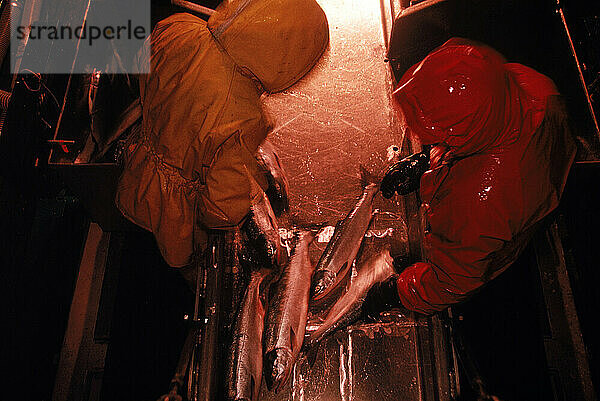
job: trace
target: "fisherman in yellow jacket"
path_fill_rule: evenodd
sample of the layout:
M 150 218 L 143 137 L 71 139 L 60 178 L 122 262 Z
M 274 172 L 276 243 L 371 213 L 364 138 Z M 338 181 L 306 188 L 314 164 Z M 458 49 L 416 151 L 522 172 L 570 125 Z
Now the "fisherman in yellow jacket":
M 264 190 L 267 184 L 254 155 L 267 136 L 269 124 L 261 108 L 260 96 L 265 92 L 272 93 L 289 88 L 311 69 L 323 53 L 328 43 L 328 26 L 326 16 L 315 0 L 225 0 L 207 22 L 188 13 L 175 14 L 158 23 L 151 35 L 150 53 L 142 56 L 150 58 L 151 73 L 140 77 L 140 97 L 143 114 L 141 134 L 131 140 L 126 152 L 124 171 L 120 179 L 116 199 L 117 206 L 128 219 L 153 232 L 164 259 L 172 267 L 183 267 L 192 264 L 195 252 L 205 248 L 208 229 L 231 229 L 241 224 L 248 213 L 258 187 L 250 183 L 255 180 Z

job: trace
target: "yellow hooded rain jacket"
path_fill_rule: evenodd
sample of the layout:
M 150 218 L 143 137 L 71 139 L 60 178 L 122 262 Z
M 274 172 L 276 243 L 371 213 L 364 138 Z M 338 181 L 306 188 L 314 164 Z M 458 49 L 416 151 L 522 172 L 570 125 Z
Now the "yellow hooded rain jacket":
M 261 108 L 260 97 L 263 91 L 274 92 L 288 88 L 310 70 L 323 53 L 328 43 L 328 26 L 325 14 L 314 0 L 235 0 L 223 2 L 208 22 L 187 13 L 175 14 L 158 23 L 151 36 L 150 57 L 151 73 L 140 77 L 140 97 L 143 113 L 141 136 L 134 138 L 127 148 L 124 171 L 119 182 L 116 199 L 117 206 L 128 219 L 153 232 L 163 256 L 169 265 L 176 267 L 191 264 L 195 250 L 203 249 L 206 239 L 206 229 L 225 229 L 238 225 L 248 213 L 252 195 L 251 176 L 261 185 L 265 185 L 255 158 L 255 152 L 268 133 L 268 124 Z

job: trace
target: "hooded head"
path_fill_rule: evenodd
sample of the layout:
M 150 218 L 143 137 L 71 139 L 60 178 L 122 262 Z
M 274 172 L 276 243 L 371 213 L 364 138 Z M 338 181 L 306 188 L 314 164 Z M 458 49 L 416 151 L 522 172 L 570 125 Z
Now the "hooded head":
M 400 80 L 394 96 L 404 115 L 408 126 L 423 144 L 432 144 L 443 143 L 451 147 L 455 156 L 464 156 L 480 152 L 513 142 L 523 133 L 525 121 L 529 131 L 537 127 L 531 126 L 531 119 L 527 117 L 531 103 L 529 94 L 524 91 L 518 79 L 503 56 L 488 46 L 455 37 L 432 52 L 422 61 L 409 69 Z M 530 75 L 542 75 L 528 69 Z
M 294 84 L 313 67 L 324 51 L 329 41 L 328 23 L 325 14 L 315 0 L 224 0 L 209 20 L 208 27 L 215 39 L 237 64 L 241 68 L 247 73 L 259 80 L 265 90 L 269 92 L 275 92 L 283 90 Z

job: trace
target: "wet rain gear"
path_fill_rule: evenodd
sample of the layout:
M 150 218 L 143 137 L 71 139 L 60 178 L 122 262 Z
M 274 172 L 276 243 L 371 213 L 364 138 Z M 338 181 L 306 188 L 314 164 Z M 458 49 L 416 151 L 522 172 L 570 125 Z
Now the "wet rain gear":
M 194 251 L 205 247 L 206 229 L 227 229 L 240 224 L 249 211 L 254 187 L 249 181 L 254 180 L 265 189 L 267 185 L 255 158 L 256 150 L 267 135 L 269 124 L 261 108 L 260 98 L 264 91 L 273 92 L 285 89 L 297 81 L 312 68 L 328 44 L 328 26 L 325 14 L 314 0 L 233 0 L 223 2 L 207 22 L 187 13 L 175 14 L 158 23 L 151 36 L 150 54 L 142 55 L 150 58 L 151 74 L 140 77 L 140 93 L 143 115 L 141 135 L 130 142 L 127 151 L 124 170 L 119 183 L 116 202 L 123 214 L 135 223 L 153 232 L 165 261 L 172 266 L 185 266 L 192 262 Z
M 506 62 L 503 56 L 487 46 L 455 37 L 432 52 L 422 61 L 407 71 L 400 81 L 394 95 L 409 128 L 423 144 L 435 145 L 432 151 L 431 168 L 421 177 L 420 194 L 426 224 L 424 236 L 425 261 L 416 263 L 405 269 L 396 280 L 402 306 L 417 312 L 431 314 L 463 300 L 514 262 L 541 220 L 557 207 L 575 152 L 575 146 L 567 126 L 566 114 L 557 89 L 549 78 L 523 65 Z

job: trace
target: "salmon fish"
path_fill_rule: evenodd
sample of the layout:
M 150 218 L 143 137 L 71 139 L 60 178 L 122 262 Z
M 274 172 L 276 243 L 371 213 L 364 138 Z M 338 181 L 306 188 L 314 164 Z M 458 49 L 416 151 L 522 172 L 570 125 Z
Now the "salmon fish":
M 249 283 L 242 300 L 234 327 L 232 344 L 230 350 L 227 372 L 227 387 L 228 401 L 257 401 L 262 378 L 262 341 L 265 313 L 264 298 L 261 294 L 261 288 L 265 287 L 273 272 L 269 269 L 259 269 L 251 272 Z
M 362 304 L 369 290 L 373 285 L 386 279 L 394 274 L 393 261 L 388 249 L 383 247 L 370 247 L 362 253 L 356 264 L 354 273 L 351 278 L 346 290 L 331 307 L 324 314 L 324 316 L 317 316 L 314 320 L 323 322 L 317 325 L 317 329 L 311 332 L 307 337 L 305 346 L 309 347 L 317 342 L 330 333 L 353 322 L 360 316 Z
M 369 226 L 374 214 L 373 205 L 374 198 L 379 189 L 375 179 L 361 167 L 361 180 L 363 184 L 363 193 L 355 206 L 344 219 L 337 224 L 333 235 L 317 264 L 311 287 L 311 301 L 317 301 L 325 297 L 332 289 L 336 287 L 345 276 L 353 263 L 361 244 L 363 238 Z
M 268 390 L 274 389 L 277 393 L 287 380 L 302 346 L 304 339 L 308 310 L 310 282 L 314 269 L 309 257 L 309 246 L 314 238 L 315 233 L 304 231 L 299 234 L 288 264 L 284 267 L 279 281 L 269 304 L 265 335 L 264 374 Z

